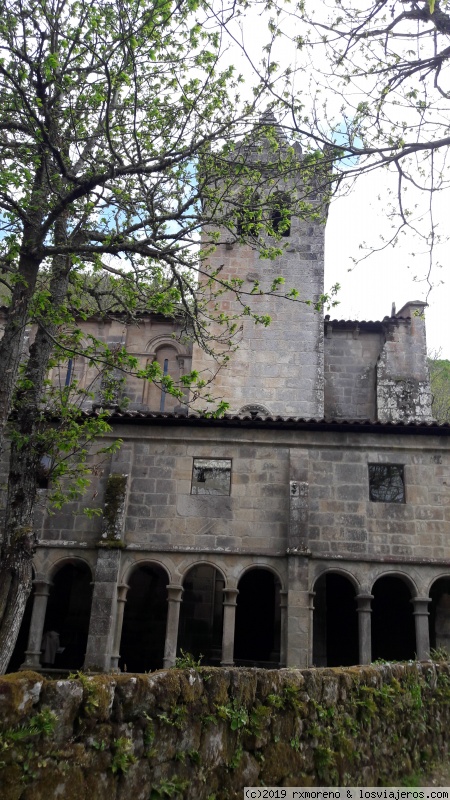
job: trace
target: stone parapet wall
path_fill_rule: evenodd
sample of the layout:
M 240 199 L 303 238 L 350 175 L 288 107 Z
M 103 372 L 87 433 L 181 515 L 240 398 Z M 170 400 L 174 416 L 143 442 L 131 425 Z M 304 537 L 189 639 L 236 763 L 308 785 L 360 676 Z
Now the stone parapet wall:
M 187 800 L 229 800 L 242 797 L 243 787 L 251 785 L 287 786 L 394 785 L 407 775 L 446 755 L 450 733 L 450 664 L 412 663 L 362 667 L 304 670 L 221 669 L 207 668 L 163 671 L 146 675 L 81 675 L 75 680 L 48 680 L 33 672 L 14 674 L 0 679 L 0 783 L 2 800 L 52 800 L 61 796 L 68 800 L 147 800 L 170 796 Z

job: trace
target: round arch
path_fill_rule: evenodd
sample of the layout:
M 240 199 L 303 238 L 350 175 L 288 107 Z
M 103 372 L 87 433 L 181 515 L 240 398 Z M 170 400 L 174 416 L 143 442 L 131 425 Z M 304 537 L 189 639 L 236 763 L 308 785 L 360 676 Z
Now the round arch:
M 431 595 L 433 588 L 437 583 L 437 582 L 445 580 L 450 580 L 450 571 L 446 571 L 448 572 L 443 572 L 438 575 L 434 576 L 429 582 L 427 592 L 428 595 Z
M 122 574 L 121 580 L 122 584 L 128 585 L 131 577 L 135 570 L 141 567 L 154 565 L 164 571 L 167 577 L 167 585 L 172 582 L 170 570 L 165 563 L 158 559 L 156 559 L 146 556 L 145 556 L 129 562 L 126 566 Z
M 167 598 L 168 572 L 159 562 L 149 559 L 143 559 L 131 565 L 127 573 L 128 589 L 123 619 L 119 665 L 123 671 L 142 673 L 159 669 L 163 666 L 164 649 L 167 620 L 168 603 Z
M 175 339 L 168 335 L 163 334 L 153 337 L 148 341 L 145 349 L 145 353 L 151 355 L 156 354 L 159 349 L 170 346 L 175 350 L 178 356 L 185 357 L 189 357 L 189 356 L 184 347 Z
M 318 666 L 349 666 L 359 663 L 359 650 L 358 619 L 356 603 L 356 598 L 359 588 L 358 582 L 348 570 L 327 568 L 319 574 L 313 584 L 314 600 L 313 627 L 313 665 Z
M 178 649 L 190 653 L 197 658 L 202 657 L 202 663 L 209 665 L 220 665 L 222 650 L 223 610 L 225 578 L 221 570 L 214 564 L 208 561 L 200 561 L 189 566 L 182 576 L 183 591 L 179 626 Z
M 192 569 L 203 566 L 207 566 L 215 570 L 219 573 L 220 577 L 224 584 L 225 589 L 227 585 L 227 576 L 225 572 L 222 567 L 219 566 L 212 560 L 208 558 L 204 559 L 194 560 L 190 563 L 186 565 L 183 570 L 179 572 L 181 583 L 183 584 L 185 578 Z
M 72 566 L 83 565 L 89 572 L 91 582 L 93 579 L 93 565 L 87 559 L 82 556 L 63 556 L 50 564 L 47 572 L 46 579 L 52 582 L 59 571 L 65 567 L 72 565 Z
M 254 563 L 248 565 L 242 569 L 237 578 L 238 585 L 243 577 L 251 571 L 257 569 L 263 569 L 273 574 L 275 578 L 278 582 L 280 586 L 280 591 L 285 591 L 284 582 L 278 570 L 271 564 L 259 563 L 258 564 Z
M 398 661 L 414 659 L 416 651 L 416 641 L 412 599 L 416 594 L 416 589 L 414 581 L 402 571 L 388 571 L 380 574 L 372 585 L 371 594 L 373 595 L 371 620 L 372 626 L 372 659 L 398 660 Z
M 314 592 L 317 581 L 324 576 L 328 574 L 336 574 L 341 576 L 349 581 L 354 589 L 356 594 L 360 592 L 362 588 L 361 584 L 357 577 L 350 571 L 342 567 L 326 567 L 317 572 L 317 573 L 314 577 L 313 582 L 311 587 L 311 591 Z
M 70 557 L 61 559 L 53 563 L 49 572 L 51 583 L 44 625 L 42 664 L 48 668 L 79 669 L 83 667 L 89 628 L 93 587 L 91 566 L 85 558 Z
M 430 602 L 429 605 L 429 626 L 430 648 L 445 651 L 450 655 L 450 573 L 445 573 L 434 578 L 431 583 L 429 589 Z
M 412 598 L 419 595 L 418 587 L 414 579 L 409 574 L 397 569 L 387 569 L 389 570 L 384 570 L 376 574 L 372 579 L 371 592 L 373 595 L 373 588 L 378 580 L 382 578 L 391 577 L 397 578 L 407 586 L 410 592 Z
M 169 336 L 163 335 L 151 339 L 147 345 L 146 355 L 148 364 L 156 361 L 159 365 L 163 376 L 169 375 L 177 386 L 183 371 L 183 359 L 188 357 L 181 345 Z M 180 404 L 180 399 L 173 396 L 165 391 L 163 385 L 153 382 L 145 381 L 143 387 L 142 402 L 148 406 L 150 410 L 164 412 L 173 412 Z
M 239 666 L 264 666 L 270 668 L 278 667 L 280 662 L 281 632 L 281 617 L 280 594 L 282 584 L 278 573 L 271 565 L 255 564 L 249 566 L 241 572 L 237 586 L 238 590 L 237 601 L 234 646 L 234 661 Z

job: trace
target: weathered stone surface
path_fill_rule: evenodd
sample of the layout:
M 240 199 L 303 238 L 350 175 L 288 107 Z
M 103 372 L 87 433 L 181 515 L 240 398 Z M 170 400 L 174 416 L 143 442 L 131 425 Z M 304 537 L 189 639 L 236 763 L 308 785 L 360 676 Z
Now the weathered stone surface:
M 33 673 L 0 679 L 0 697 L 9 699 L 0 722 L 1 761 L 0 780 L 2 800 L 126 800 L 147 800 L 152 794 L 172 792 L 184 800 L 206 800 L 213 793 L 218 800 L 238 800 L 247 785 L 318 786 L 398 784 L 402 777 L 447 752 L 450 738 L 450 664 L 414 663 L 363 667 L 304 670 L 219 669 L 169 670 L 146 676 L 98 676 L 65 681 L 40 680 L 39 690 Z M 48 719 L 55 715 L 57 721 L 39 729 L 39 720 Z

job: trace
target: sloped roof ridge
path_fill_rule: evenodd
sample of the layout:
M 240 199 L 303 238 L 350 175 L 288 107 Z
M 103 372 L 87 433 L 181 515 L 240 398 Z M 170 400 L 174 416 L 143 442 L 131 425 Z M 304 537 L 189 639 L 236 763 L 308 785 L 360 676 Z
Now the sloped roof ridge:
M 394 323 L 403 321 L 407 321 L 412 320 L 410 316 L 406 317 L 394 316 L 386 316 L 381 320 L 363 320 L 341 319 L 330 319 L 330 315 L 326 315 L 324 319 L 325 322 L 331 324 L 350 324 L 354 325 L 377 324 L 381 325 L 388 323 Z
M 407 428 L 414 429 L 424 429 L 437 428 L 450 430 L 450 423 L 433 420 L 403 421 L 405 420 L 383 422 L 377 419 L 361 418 L 357 419 L 329 417 L 317 418 L 312 417 L 308 418 L 291 416 L 273 415 L 264 416 L 245 414 L 226 414 L 218 418 L 197 413 L 186 414 L 174 412 L 140 411 L 114 409 L 110 415 L 111 421 L 121 421 L 134 420 L 138 421 L 153 420 L 183 421 L 188 423 L 216 424 L 237 422 L 269 427 L 272 424 L 283 426 L 293 425 L 297 426 L 310 425 L 316 427 L 334 426 L 375 427 L 379 429 Z M 98 414 L 100 409 L 82 412 L 86 417 Z

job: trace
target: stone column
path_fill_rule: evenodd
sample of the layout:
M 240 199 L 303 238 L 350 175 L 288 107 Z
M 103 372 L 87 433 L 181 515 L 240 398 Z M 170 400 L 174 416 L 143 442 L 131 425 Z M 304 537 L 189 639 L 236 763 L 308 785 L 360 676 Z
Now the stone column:
M 369 593 L 359 593 L 355 599 L 357 604 L 358 622 L 359 656 L 359 664 L 370 664 L 372 660 L 371 639 L 371 612 L 372 614 L 371 603 L 373 596 Z
M 84 668 L 96 671 L 106 672 L 110 671 L 116 622 L 118 579 L 121 561 L 121 549 L 104 547 L 99 549 L 97 559 L 94 582 L 89 631 Z
M 288 592 L 281 590 L 280 593 L 280 661 L 279 666 L 282 667 L 286 666 L 287 642 L 287 614 Z
M 308 664 L 310 645 L 310 601 L 308 588 L 309 570 L 309 563 L 308 558 L 299 554 L 288 555 L 288 585 L 287 610 L 287 641 L 286 664 L 289 667 L 307 668 Z
M 25 652 L 25 660 L 19 669 L 23 670 L 34 669 L 41 667 L 41 646 L 43 635 L 46 612 L 49 594 L 52 583 L 47 580 L 37 580 L 33 580 L 34 590 L 33 606 L 27 648 Z
M 224 600 L 223 604 L 224 608 L 222 646 L 222 656 L 221 667 L 233 666 L 234 662 L 234 647 L 235 621 L 238 589 L 224 589 Z
M 307 666 L 309 667 L 313 666 L 313 657 L 314 635 L 314 600 L 316 595 L 315 591 L 308 592 L 309 602 L 308 606 L 309 612 L 309 626 L 308 649 L 308 655 Z
M 170 584 L 167 586 L 168 594 L 168 608 L 164 656 L 163 664 L 165 669 L 174 666 L 176 657 L 178 634 L 180 607 L 182 600 L 183 586 L 176 584 Z
M 429 624 L 428 619 L 429 615 L 428 606 L 430 599 L 429 597 L 415 597 L 411 599 L 414 609 L 416 641 L 416 656 L 418 660 L 428 660 L 430 656 Z
M 111 671 L 118 671 L 118 664 L 120 657 L 120 647 L 123 623 L 123 619 L 126 600 L 129 587 L 127 584 L 120 584 L 117 588 L 117 601 L 116 622 L 113 649 L 113 653 L 111 657 Z

